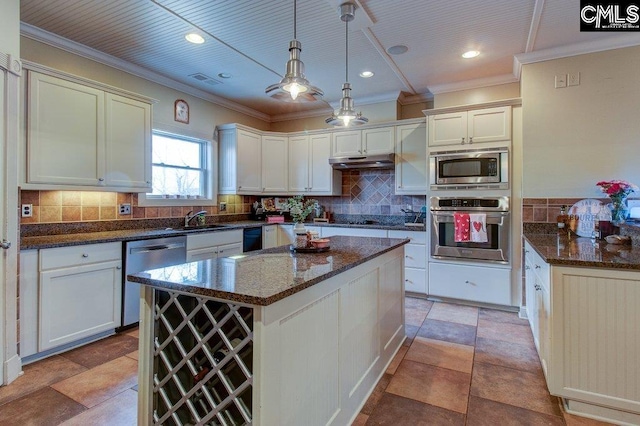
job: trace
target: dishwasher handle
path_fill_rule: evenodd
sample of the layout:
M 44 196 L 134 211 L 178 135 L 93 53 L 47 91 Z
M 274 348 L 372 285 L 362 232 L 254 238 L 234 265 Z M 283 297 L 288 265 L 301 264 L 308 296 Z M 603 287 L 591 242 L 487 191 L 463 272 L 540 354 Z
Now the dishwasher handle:
M 131 248 L 130 250 L 130 254 L 146 253 L 155 251 L 164 250 L 178 249 L 186 247 L 184 243 L 173 243 L 175 244 L 170 244 L 154 245 L 146 246 Z

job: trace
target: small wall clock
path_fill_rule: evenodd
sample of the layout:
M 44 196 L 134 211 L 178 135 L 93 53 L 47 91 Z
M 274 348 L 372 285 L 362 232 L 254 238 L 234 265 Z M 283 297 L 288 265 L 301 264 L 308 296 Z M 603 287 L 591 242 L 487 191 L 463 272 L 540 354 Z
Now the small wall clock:
M 177 99 L 174 104 L 174 119 L 175 121 L 187 124 L 189 123 L 189 106 L 187 102 L 181 99 Z

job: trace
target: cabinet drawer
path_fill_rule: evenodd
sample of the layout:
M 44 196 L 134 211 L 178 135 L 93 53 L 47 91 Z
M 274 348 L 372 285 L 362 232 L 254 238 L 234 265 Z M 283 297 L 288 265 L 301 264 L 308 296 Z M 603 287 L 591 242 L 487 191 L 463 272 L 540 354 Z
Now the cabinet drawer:
M 426 294 L 427 292 L 426 274 L 426 270 L 421 268 L 405 268 L 405 291 L 417 293 Z
M 220 231 L 191 234 L 187 234 L 187 250 L 193 250 L 227 244 L 236 243 L 242 243 L 243 237 L 242 230 L 230 230 L 228 231 Z
M 122 242 L 112 242 L 114 243 L 94 244 L 44 249 L 40 251 L 40 270 L 56 269 L 73 266 L 103 262 L 113 260 L 121 260 L 122 254 Z
M 229 244 L 222 245 L 217 248 L 217 257 L 227 257 L 242 254 L 243 250 L 243 243 L 233 243 Z
M 426 268 L 426 245 L 410 244 L 405 244 L 405 266 L 409 267 Z
M 426 235 L 427 235 L 426 231 L 410 231 L 388 230 L 388 238 L 409 238 L 412 244 L 426 244 Z
M 455 264 L 432 263 L 429 266 L 429 295 L 503 305 L 511 305 L 510 269 L 506 269 L 470 266 Z

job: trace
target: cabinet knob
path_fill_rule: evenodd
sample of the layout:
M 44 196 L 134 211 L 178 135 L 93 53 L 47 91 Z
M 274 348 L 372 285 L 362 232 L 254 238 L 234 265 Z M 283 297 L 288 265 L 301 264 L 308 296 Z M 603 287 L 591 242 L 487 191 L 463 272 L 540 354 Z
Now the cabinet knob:
M 534 287 L 536 291 L 538 291 L 542 290 L 541 286 L 537 284 L 534 286 Z
M 86 253 L 83 253 L 82 256 L 83 258 L 87 258 L 90 256 Z
M 540 266 L 536 264 L 535 267 L 535 269 L 540 269 L 541 267 Z
M 473 137 L 469 137 L 469 144 L 472 144 L 473 142 Z
M 470 281 L 469 280 L 465 280 L 465 284 L 470 284 Z
M 224 250 L 221 250 L 217 252 L 219 254 L 224 252 Z
M 116 268 L 117 270 L 121 270 L 123 268 L 121 266 L 117 266 Z
M 100 182 L 104 182 L 104 177 L 103 179 L 102 177 L 97 180 Z
M 411 283 L 412 281 L 408 279 L 405 279 L 405 282 L 407 282 Z
M 149 185 L 152 183 L 150 181 L 146 181 L 146 184 Z
M 525 254 L 529 253 L 529 250 L 526 249 L 524 250 Z
M 366 148 L 364 151 L 363 149 L 363 153 L 366 153 L 367 152 Z
M 529 265 L 526 265 L 525 268 L 525 270 L 530 270 L 531 269 Z
M 460 143 L 465 144 L 465 139 L 466 138 L 462 137 L 462 142 Z
M 11 242 L 5 239 L 4 238 L 0 244 L 0 247 L 3 249 L 9 249 L 11 246 Z

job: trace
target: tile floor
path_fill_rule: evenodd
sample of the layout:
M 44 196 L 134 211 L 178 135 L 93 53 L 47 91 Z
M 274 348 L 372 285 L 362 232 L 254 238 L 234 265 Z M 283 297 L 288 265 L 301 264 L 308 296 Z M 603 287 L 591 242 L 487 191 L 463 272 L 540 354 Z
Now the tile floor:
M 355 421 L 354 425 L 533 425 L 606 425 L 599 422 L 563 413 L 556 398 L 549 396 L 527 322 L 518 318 L 518 314 L 444 303 L 435 303 L 422 299 L 407 297 L 406 302 L 406 325 L 407 339 Z M 136 425 L 137 380 L 136 376 L 138 335 L 137 330 L 119 334 L 81 348 L 25 366 L 23 375 L 10 385 L 0 388 L 0 425 L 61 425 L 121 426 Z

